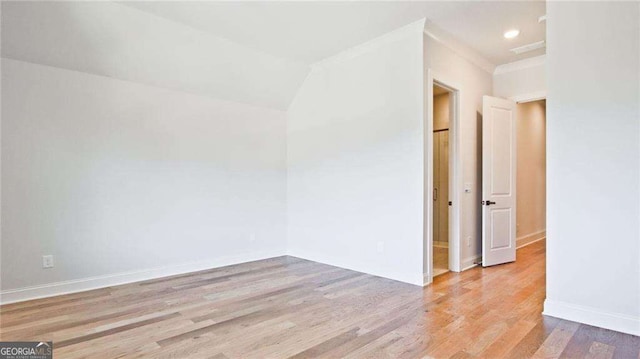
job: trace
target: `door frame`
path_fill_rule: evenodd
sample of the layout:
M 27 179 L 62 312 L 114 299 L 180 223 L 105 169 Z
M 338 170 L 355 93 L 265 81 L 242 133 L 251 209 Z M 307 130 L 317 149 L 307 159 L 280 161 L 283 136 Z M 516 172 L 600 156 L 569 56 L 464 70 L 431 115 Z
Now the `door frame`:
M 517 104 L 522 103 L 532 102 L 540 100 L 546 100 L 547 95 L 547 91 L 537 91 L 539 92 L 535 92 L 517 95 L 508 97 L 508 99 L 513 101 L 517 103 Z
M 423 259 L 424 285 L 430 284 L 433 280 L 433 158 L 433 146 L 434 142 L 433 129 L 433 86 L 437 85 L 450 91 L 449 116 L 449 195 L 453 205 L 449 207 L 449 270 L 455 272 L 461 272 L 461 217 L 462 211 L 461 202 L 463 187 L 461 175 L 462 171 L 462 162 L 460 158 L 460 121 L 462 88 L 449 78 L 430 69 L 427 69 L 426 94 L 426 108 L 424 141 L 425 153 L 424 175 L 425 180 L 424 203 L 425 211 L 423 247 Z

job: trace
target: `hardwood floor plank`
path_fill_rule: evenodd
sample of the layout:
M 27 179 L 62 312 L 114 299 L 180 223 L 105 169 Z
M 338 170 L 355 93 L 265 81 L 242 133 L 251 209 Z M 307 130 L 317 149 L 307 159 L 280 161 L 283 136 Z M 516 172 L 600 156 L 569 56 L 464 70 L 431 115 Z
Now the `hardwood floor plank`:
M 560 321 L 551 333 L 545 340 L 538 350 L 534 353 L 533 357 L 534 359 L 551 358 L 559 358 L 561 354 L 580 325 L 579 323 L 564 321 Z
M 517 322 L 499 337 L 482 352 L 480 354 L 481 357 L 492 358 L 501 358 L 506 357 L 509 352 L 534 328 L 535 324 L 536 323 L 528 321 L 522 320 Z
M 61 348 L 83 342 L 89 341 L 94 339 L 99 338 L 126 331 L 136 328 L 179 316 L 179 313 L 173 313 L 133 323 L 123 326 L 121 326 L 87 335 L 79 337 L 73 338 L 55 343 L 55 348 Z
M 613 354 L 616 348 L 602 343 L 597 342 L 593 342 L 589 348 L 588 352 L 584 359 L 609 359 L 613 358 Z
M 357 333 L 360 328 L 356 327 L 349 330 L 340 334 L 322 343 L 318 344 L 299 353 L 290 357 L 292 359 L 312 358 L 316 358 L 329 351 L 333 348 L 341 345 L 357 337 Z

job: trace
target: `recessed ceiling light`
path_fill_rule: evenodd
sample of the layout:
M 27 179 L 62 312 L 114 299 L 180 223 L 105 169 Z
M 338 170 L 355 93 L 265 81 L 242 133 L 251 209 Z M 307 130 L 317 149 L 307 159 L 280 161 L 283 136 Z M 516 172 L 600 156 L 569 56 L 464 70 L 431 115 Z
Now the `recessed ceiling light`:
M 519 35 L 520 31 L 516 29 L 511 29 L 513 30 L 509 30 L 504 33 L 504 37 L 508 39 L 511 39 L 516 37 Z

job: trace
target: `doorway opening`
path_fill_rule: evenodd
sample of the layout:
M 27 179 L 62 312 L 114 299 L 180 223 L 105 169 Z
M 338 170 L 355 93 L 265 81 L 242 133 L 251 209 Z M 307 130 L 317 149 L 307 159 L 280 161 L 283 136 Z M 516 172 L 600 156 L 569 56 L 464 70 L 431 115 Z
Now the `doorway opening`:
M 432 151 L 433 157 L 432 166 L 433 194 L 432 229 L 433 277 L 449 272 L 449 249 L 450 243 L 449 228 L 450 186 L 450 148 L 449 144 L 451 91 L 434 83 L 433 88 L 433 114 L 432 118 L 433 124 L 433 132 Z
M 425 180 L 424 203 L 425 209 L 423 247 L 423 266 L 424 280 L 423 285 L 427 285 L 433 281 L 433 277 L 450 271 L 457 272 L 461 271 L 460 224 L 461 213 L 460 198 L 462 187 L 461 176 L 462 170 L 459 158 L 460 147 L 460 87 L 450 78 L 441 74 L 437 74 L 428 68 L 426 94 L 427 109 L 424 126 L 425 145 L 424 150 L 425 157 L 424 176 Z
M 516 226 L 516 246 L 519 248 L 546 238 L 546 99 L 527 102 L 519 102 L 516 107 L 517 117 L 517 175 L 516 181 L 517 185 Z

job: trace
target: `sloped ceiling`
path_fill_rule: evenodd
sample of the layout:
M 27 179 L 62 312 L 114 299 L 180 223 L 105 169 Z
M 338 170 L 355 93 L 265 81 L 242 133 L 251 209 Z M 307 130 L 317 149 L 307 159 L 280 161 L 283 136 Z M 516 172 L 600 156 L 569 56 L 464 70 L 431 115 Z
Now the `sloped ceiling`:
M 285 110 L 309 71 L 306 64 L 265 53 L 199 30 L 115 3 L 101 2 L 2 2 L 2 56 L 8 58 L 100 75 L 193 93 L 208 95 L 216 98 Z
M 523 58 L 507 51 L 511 48 L 544 39 L 545 25 L 537 23 L 538 17 L 545 14 L 545 1 L 524 1 L 301 1 L 274 1 L 266 2 L 234 1 L 215 2 L 199 1 L 130 1 L 123 4 L 192 26 L 199 29 L 231 39 L 246 46 L 287 58 L 294 59 L 307 63 L 315 62 L 425 17 L 467 44 L 496 65 L 514 61 Z M 503 31 L 514 27 L 521 29 L 521 37 L 508 41 L 503 38 Z
M 311 64 L 425 17 L 495 65 L 514 61 L 544 53 L 544 49 L 522 55 L 509 53 L 510 48 L 545 39 L 545 26 L 536 20 L 545 13 L 545 1 L 526 1 L 429 1 L 419 2 L 319 1 L 305 2 L 195 1 L 59 2 L 2 2 L 2 56 L 10 58 L 211 96 L 222 99 L 285 110 L 306 76 Z M 502 33 L 513 26 L 521 30 L 521 36 L 513 40 L 504 40 Z

